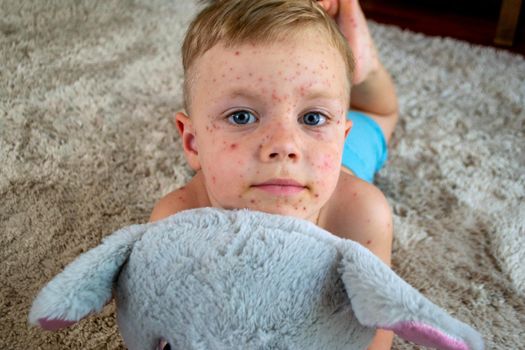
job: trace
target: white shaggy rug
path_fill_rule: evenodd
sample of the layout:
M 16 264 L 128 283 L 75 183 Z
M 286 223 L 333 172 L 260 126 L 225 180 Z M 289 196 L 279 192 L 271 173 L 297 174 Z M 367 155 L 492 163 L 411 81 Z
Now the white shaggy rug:
M 80 253 L 96 245 L 104 235 L 123 225 L 146 221 L 156 199 L 190 179 L 171 116 L 182 107 L 180 45 L 186 26 L 195 11 L 194 2 L 170 0 L 107 0 L 103 1 L 1 0 L 0 5 L 0 281 L 0 349 L 122 349 L 111 304 L 101 315 L 90 317 L 74 327 L 54 334 L 27 327 L 29 305 L 41 286 Z M 376 182 L 386 194 L 395 212 L 394 270 L 432 300 L 483 333 L 488 349 L 523 349 L 525 342 L 525 60 L 521 56 L 443 38 L 432 38 L 391 27 L 369 23 L 383 59 L 397 83 L 400 102 L 401 121 L 395 133 L 387 166 L 379 175 Z M 396 339 L 395 349 L 414 349 L 412 345 Z

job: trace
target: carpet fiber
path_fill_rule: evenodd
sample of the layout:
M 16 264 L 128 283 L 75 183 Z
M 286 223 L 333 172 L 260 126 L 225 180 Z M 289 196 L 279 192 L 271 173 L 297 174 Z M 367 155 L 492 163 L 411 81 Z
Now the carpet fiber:
M 180 45 L 186 26 L 196 8 L 192 2 L 171 0 L 39 1 L 2 0 L 0 4 L 0 254 L 1 349 L 122 349 L 111 303 L 100 316 L 92 316 L 68 330 L 50 334 L 28 327 L 26 319 L 31 301 L 42 286 L 77 255 L 98 244 L 101 238 L 120 226 L 146 221 L 156 199 L 186 182 L 192 175 L 185 162 L 171 116 L 182 107 Z M 393 137 L 388 165 L 376 179 L 393 207 L 396 233 L 393 256 L 394 270 L 448 312 L 478 329 L 486 339 L 487 349 L 520 349 L 525 345 L 525 127 L 525 61 L 521 56 L 442 38 L 433 38 L 370 22 L 382 58 L 396 81 L 400 102 L 401 121 Z M 412 345 L 396 339 L 395 349 L 414 349 Z

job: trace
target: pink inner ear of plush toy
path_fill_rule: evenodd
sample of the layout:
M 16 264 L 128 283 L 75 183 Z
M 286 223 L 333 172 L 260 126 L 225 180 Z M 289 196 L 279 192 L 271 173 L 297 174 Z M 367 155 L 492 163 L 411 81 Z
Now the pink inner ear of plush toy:
M 465 342 L 452 337 L 441 331 L 433 327 L 423 323 L 410 321 L 396 323 L 392 326 L 384 327 L 380 327 L 382 328 L 394 331 L 398 335 L 405 339 L 427 347 L 432 347 L 444 350 L 469 350 L 469 346 Z
M 76 323 L 76 321 L 71 321 L 59 319 L 55 319 L 39 318 L 38 321 L 40 327 L 46 330 L 53 331 L 68 327 Z

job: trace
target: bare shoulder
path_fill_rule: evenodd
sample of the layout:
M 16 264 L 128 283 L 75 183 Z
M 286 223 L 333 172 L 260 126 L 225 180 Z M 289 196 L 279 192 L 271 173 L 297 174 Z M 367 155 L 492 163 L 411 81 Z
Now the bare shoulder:
M 151 222 L 160 220 L 176 213 L 183 210 L 195 208 L 191 204 L 191 195 L 187 192 L 189 192 L 186 187 L 182 187 L 169 193 L 160 199 L 155 205 L 149 219 Z
M 202 185 L 200 177 L 196 175 L 187 185 L 169 193 L 160 199 L 155 205 L 149 219 L 150 222 L 157 221 L 184 210 L 197 208 L 207 206 L 206 201 L 207 197 L 203 199 L 203 194 L 204 192 L 201 186 Z
M 320 225 L 330 232 L 343 238 L 351 239 L 365 246 L 385 262 L 390 263 L 393 234 L 391 209 L 383 193 L 374 185 L 346 173 L 342 173 L 335 192 L 324 208 L 321 216 Z

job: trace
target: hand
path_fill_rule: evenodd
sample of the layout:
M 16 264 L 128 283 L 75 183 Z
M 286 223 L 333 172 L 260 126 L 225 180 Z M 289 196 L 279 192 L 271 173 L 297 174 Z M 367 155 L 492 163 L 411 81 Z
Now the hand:
M 319 3 L 336 22 L 340 30 L 346 38 L 353 53 L 355 62 L 353 85 L 357 85 L 365 81 L 369 74 L 373 72 L 379 68 L 381 64 L 378 57 L 377 51 L 369 31 L 365 17 L 357 0 L 318 0 Z

